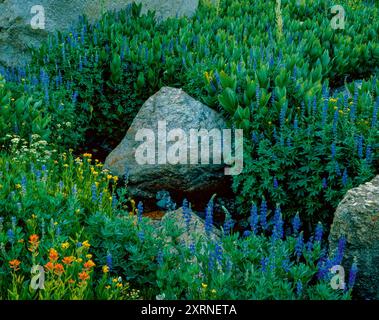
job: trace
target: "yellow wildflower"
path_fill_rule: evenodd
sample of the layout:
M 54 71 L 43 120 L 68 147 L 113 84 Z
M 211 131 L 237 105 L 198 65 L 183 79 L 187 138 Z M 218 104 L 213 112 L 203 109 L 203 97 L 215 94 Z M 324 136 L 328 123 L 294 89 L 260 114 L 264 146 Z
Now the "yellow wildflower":
M 207 284 L 203 283 L 201 284 L 203 289 L 205 289 L 209 286 Z
M 104 273 L 108 273 L 109 271 L 109 267 L 106 265 L 102 267 L 103 274 Z
M 91 246 L 88 240 L 84 241 L 82 244 L 85 248 L 89 248 Z
M 61 248 L 64 249 L 68 249 L 70 245 L 68 242 L 65 242 L 61 244 Z

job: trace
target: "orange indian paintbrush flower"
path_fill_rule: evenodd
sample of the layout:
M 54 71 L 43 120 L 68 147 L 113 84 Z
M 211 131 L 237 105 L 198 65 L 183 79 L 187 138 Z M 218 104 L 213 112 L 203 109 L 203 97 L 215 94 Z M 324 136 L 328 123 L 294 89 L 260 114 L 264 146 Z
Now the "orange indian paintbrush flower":
M 19 269 L 19 267 L 21 263 L 19 260 L 15 259 L 10 261 L 9 262 L 10 268 L 14 270 L 14 271 L 18 271 Z
M 60 275 L 64 273 L 64 268 L 62 264 L 56 264 L 54 267 L 54 273 L 58 275 Z
M 51 262 L 53 262 L 57 261 L 59 257 L 58 253 L 55 249 L 51 248 L 49 252 L 49 258 Z
M 45 266 L 45 267 L 47 271 L 51 271 L 54 270 L 54 264 L 53 263 L 49 261 Z
M 36 251 L 38 249 L 39 243 L 39 236 L 35 234 L 34 234 L 29 237 L 29 243 L 30 245 L 29 250 L 32 252 Z
M 80 273 L 78 274 L 80 275 L 78 275 L 81 280 L 84 281 L 88 280 L 90 277 L 88 273 L 84 271 Z

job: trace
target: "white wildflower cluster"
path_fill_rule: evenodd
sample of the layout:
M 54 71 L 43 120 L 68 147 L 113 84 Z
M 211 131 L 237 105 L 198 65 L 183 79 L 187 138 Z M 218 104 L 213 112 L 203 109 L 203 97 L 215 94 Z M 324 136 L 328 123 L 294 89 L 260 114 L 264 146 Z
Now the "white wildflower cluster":
M 36 134 L 32 134 L 30 142 L 23 138 L 17 135 L 13 135 L 7 134 L 6 137 L 9 141 L 9 146 L 10 152 L 13 156 L 12 160 L 18 162 L 25 163 L 30 161 L 30 159 L 34 159 L 38 162 L 45 163 L 50 159 L 53 153 L 58 152 L 54 149 L 51 149 L 47 141 L 42 139 L 40 135 Z

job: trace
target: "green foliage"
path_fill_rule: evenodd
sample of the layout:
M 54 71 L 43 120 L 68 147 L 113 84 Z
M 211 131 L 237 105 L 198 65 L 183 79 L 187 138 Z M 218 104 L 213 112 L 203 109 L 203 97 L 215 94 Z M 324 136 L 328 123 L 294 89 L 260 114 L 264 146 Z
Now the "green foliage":
M 244 129 L 244 172 L 234 178 L 233 187 L 237 196 L 238 212 L 246 215 L 252 205 L 264 198 L 270 207 L 281 205 L 286 222 L 299 211 L 308 235 L 316 221 L 328 223 L 335 208 L 347 190 L 372 178 L 379 169 L 379 84 L 377 80 L 379 60 L 379 24 L 377 3 L 343 0 L 347 16 L 346 29 L 333 30 L 330 25 L 332 0 L 315 0 L 304 3 L 294 0 L 270 1 L 222 0 L 215 5 L 204 0 L 193 17 L 157 20 L 152 12 L 140 16 L 141 6 L 134 4 L 119 13 L 105 13 L 97 23 L 90 23 L 84 16 L 71 31 L 52 35 L 41 48 L 33 52 L 32 63 L 24 69 L 0 69 L 0 216 L 5 216 L 0 225 L 0 298 L 19 299 L 130 299 L 137 298 L 138 294 L 116 278 L 121 275 L 146 298 L 187 299 L 348 299 L 351 293 L 332 290 L 327 279 L 318 277 L 320 259 L 324 258 L 320 242 L 300 256 L 295 252 L 299 235 L 274 240 L 267 234 L 244 237 L 234 234 L 222 237 L 219 243 L 197 240 L 183 246 L 180 237 L 182 233 L 171 220 L 158 230 L 146 220 L 135 216 L 139 212 L 123 187 L 116 193 L 117 177 L 113 177 L 88 155 L 75 159 L 71 153 L 59 153 L 60 149 L 96 144 L 105 149 L 113 148 L 120 140 L 144 101 L 163 86 L 181 87 L 191 95 L 222 113 L 232 126 Z M 50 260 L 51 248 L 55 248 L 61 258 L 65 254 L 75 256 L 75 264 L 65 267 L 64 275 L 51 271 L 47 278 L 47 290 L 37 294 L 30 289 L 30 268 L 36 263 L 46 266 Z M 39 255 L 29 249 L 29 237 L 35 233 L 40 237 Z M 86 258 L 92 253 L 95 266 L 90 270 L 77 260 Z M 73 247 L 81 240 L 92 244 L 91 251 Z M 78 274 L 85 271 L 91 276 L 88 280 L 81 280 Z M 69 242 L 70 250 L 61 246 Z M 19 270 L 15 260 L 22 262 Z
M 135 299 L 140 296 L 147 300 L 161 295 L 167 299 L 309 299 L 345 299 L 350 297 L 351 291 L 341 292 L 330 289 L 328 277 L 318 279 L 319 263 L 322 257 L 321 242 L 317 241 L 311 246 L 303 247 L 301 256 L 294 251 L 299 252 L 298 235 L 276 240 L 263 234 L 242 238 L 237 234 L 225 235 L 217 242 L 201 237 L 193 237 L 191 244 L 183 245 L 182 237 L 186 232 L 171 219 L 165 219 L 161 228 L 156 228 L 149 219 L 140 216 L 133 200 L 127 198 L 125 189 L 120 189 L 118 201 L 113 190 L 118 180 L 103 169 L 99 162 L 92 160 L 89 154 L 75 159 L 68 153 L 38 161 L 27 161 L 29 153 L 23 149 L 22 153 L 0 156 L 0 298 L 13 299 Z M 45 269 L 45 289 L 36 290 L 31 288 L 31 267 L 40 265 Z M 195 235 L 187 234 L 189 240 Z

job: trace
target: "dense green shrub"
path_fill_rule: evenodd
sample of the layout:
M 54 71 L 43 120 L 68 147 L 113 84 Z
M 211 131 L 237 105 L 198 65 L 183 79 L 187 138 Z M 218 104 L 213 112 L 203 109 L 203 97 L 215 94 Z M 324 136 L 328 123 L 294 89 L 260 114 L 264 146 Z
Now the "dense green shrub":
M 14 95 L 1 75 L 0 76 L 0 145 L 4 144 L 6 140 L 6 136 L 12 134 L 16 134 L 24 138 L 29 139 L 32 134 L 38 134 L 45 140 L 49 138 L 51 133 L 50 124 L 51 119 L 48 114 L 44 114 L 41 101 L 37 101 L 31 97 L 24 95 L 20 96 Z
M 141 203 L 136 207 L 133 201 L 125 197 L 125 190 L 117 197 L 112 191 L 117 179 L 104 170 L 99 162 L 92 160 L 89 154 L 75 159 L 69 154 L 56 155 L 40 162 L 27 160 L 30 155 L 25 149 L 21 154 L 0 155 L 0 298 L 5 299 L 134 299 L 139 297 L 146 298 L 172 299 L 181 298 L 204 299 L 349 299 L 354 277 L 345 291 L 333 290 L 329 283 L 331 275 L 327 271 L 333 264 L 339 264 L 343 254 L 343 246 L 329 258 L 322 246 L 322 233 L 319 225 L 314 237 L 305 242 L 304 236 L 300 229 L 300 221 L 294 221 L 292 231 L 284 233 L 285 225 L 278 207 L 274 219 L 269 219 L 267 211 L 263 214 L 268 220 L 261 219 L 258 226 L 256 209 L 252 211 L 251 232 L 246 232 L 243 237 L 230 231 L 230 220 L 226 220 L 223 237 L 216 241 L 207 240 L 207 237 L 195 238 L 188 233 L 189 243 L 183 243 L 181 237 L 184 232 L 172 219 L 166 219 L 162 228 L 157 228 L 146 218 L 142 217 L 143 209 Z M 45 273 L 45 289 L 36 291 L 30 287 L 32 277 L 31 268 L 36 265 L 43 266 Z M 212 206 L 209 205 L 204 234 L 209 234 L 212 229 Z M 193 224 L 188 205 L 185 201 L 183 205 L 186 225 Z

